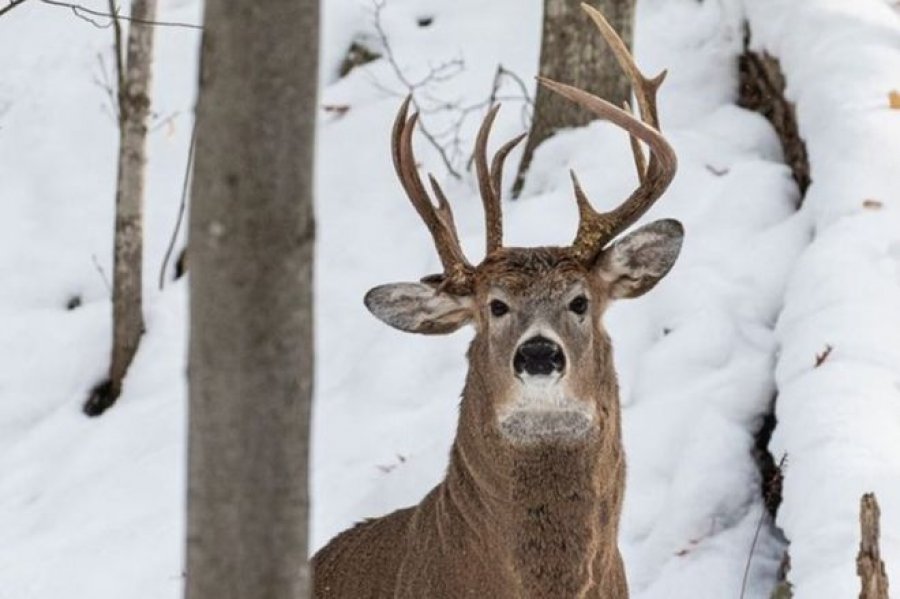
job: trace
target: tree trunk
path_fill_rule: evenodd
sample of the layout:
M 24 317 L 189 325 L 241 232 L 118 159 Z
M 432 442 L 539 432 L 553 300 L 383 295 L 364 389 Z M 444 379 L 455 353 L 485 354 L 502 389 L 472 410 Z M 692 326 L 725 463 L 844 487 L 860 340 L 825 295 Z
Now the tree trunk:
M 116 21 L 116 58 L 118 69 L 119 149 L 114 244 L 113 303 L 113 346 L 108 380 L 95 388 L 84 408 L 88 415 L 99 415 L 117 401 L 122 389 L 122 383 L 137 350 L 144 328 L 142 309 L 142 278 L 143 234 L 142 219 L 145 179 L 147 120 L 149 115 L 154 33 L 154 27 L 132 23 L 129 28 L 124 69 L 121 63 L 120 30 Z M 152 21 L 155 17 L 157 0 L 133 0 L 131 14 L 135 20 Z
M 187 573 L 186 592 L 188 599 L 294 599 L 309 596 L 310 581 L 307 554 L 309 416 L 313 368 L 312 272 L 314 231 L 312 197 L 318 39 L 318 2 L 314 0 L 264 0 L 252 3 L 227 0 L 206 1 L 190 231 L 190 391 Z
M 581 8 L 579 0 L 544 0 L 544 11 L 539 72 L 542 76 L 573 85 L 610 101 L 619 107 L 631 98 L 630 83 L 594 25 Z M 542 142 L 561 129 L 582 126 L 596 119 L 590 112 L 538 85 L 532 123 L 513 189 L 514 196 L 519 195 L 535 150 Z M 634 0 L 586 0 L 601 12 L 627 45 L 631 48 L 634 13 Z
M 857 572 L 861 580 L 861 586 L 860 599 L 889 599 L 889 586 L 884 563 L 881 558 L 879 542 L 880 530 L 880 510 L 874 493 L 868 493 L 863 495 L 860 501 L 860 518 L 861 538 L 857 561 Z

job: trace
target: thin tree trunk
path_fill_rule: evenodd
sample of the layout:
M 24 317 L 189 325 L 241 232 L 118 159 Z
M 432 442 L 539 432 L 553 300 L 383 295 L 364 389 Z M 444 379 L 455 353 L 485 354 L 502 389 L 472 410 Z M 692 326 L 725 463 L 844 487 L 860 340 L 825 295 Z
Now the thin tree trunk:
M 189 243 L 191 256 L 190 309 L 191 314 L 188 521 L 186 594 L 189 599 L 295 599 L 309 596 L 310 578 L 307 562 L 308 476 L 308 440 L 313 361 L 312 278 L 314 227 L 312 207 L 313 153 L 317 74 L 318 8 L 317 0 L 265 0 L 255 3 L 209 0 L 206 4 Z
M 631 99 L 630 83 L 591 21 L 580 7 L 581 0 L 544 0 L 544 10 L 539 73 L 543 76 L 574 85 L 606 99 L 618 106 Z M 583 126 L 596 118 L 587 111 L 538 85 L 532 123 L 512 192 L 516 197 L 521 190 L 535 150 L 541 143 L 561 129 Z M 585 3 L 599 9 L 627 45 L 631 47 L 634 12 L 634 0 L 589 0 Z
M 95 389 L 83 409 L 90 415 L 98 415 L 111 406 L 119 397 L 125 376 L 137 350 L 144 328 L 142 311 L 143 201 L 145 182 L 147 121 L 149 115 L 153 52 L 154 28 L 132 22 L 129 27 L 125 63 L 123 67 L 119 22 L 115 22 L 117 70 L 118 74 L 119 148 L 114 245 L 113 303 L 113 346 L 108 380 Z M 152 22 L 156 13 L 156 0 L 133 0 L 131 12 L 132 19 Z

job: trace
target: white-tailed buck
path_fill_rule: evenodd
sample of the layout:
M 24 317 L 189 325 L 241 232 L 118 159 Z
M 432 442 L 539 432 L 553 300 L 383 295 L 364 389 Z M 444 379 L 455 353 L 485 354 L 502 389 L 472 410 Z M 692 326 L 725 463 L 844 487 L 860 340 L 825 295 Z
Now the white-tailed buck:
M 458 426 L 445 478 L 418 505 L 360 524 L 336 537 L 314 557 L 315 597 L 349 599 L 384 598 L 424 599 L 627 598 L 628 590 L 616 539 L 624 489 L 625 465 L 620 432 L 620 408 L 610 340 L 600 320 L 611 300 L 639 296 L 652 288 L 671 268 L 680 251 L 683 229 L 676 220 L 659 220 L 616 239 L 660 197 L 675 175 L 675 153 L 659 132 L 655 93 L 664 78 L 646 79 L 637 69 L 627 49 L 599 12 L 585 6 L 634 86 L 641 118 L 579 89 L 544 79 L 540 83 L 629 132 L 640 186 L 617 209 L 597 213 L 573 176 L 580 221 L 575 241 L 568 247 L 504 248 L 500 195 L 503 160 L 521 137 L 502 146 L 488 165 L 486 147 L 496 108 L 486 116 L 476 139 L 475 165 L 486 217 L 486 257 L 478 266 L 471 265 L 462 252 L 450 207 L 434 177 L 430 181 L 436 204 L 430 198 L 418 174 L 410 142 L 418 115 L 407 118 L 409 98 L 401 107 L 392 132 L 393 162 L 404 189 L 432 236 L 445 272 L 415 282 L 387 284 L 370 290 L 365 299 L 366 306 L 378 318 L 402 331 L 444 335 L 472 323 L 476 332 L 468 352 L 469 368 L 462 397 Z M 649 160 L 645 160 L 639 141 L 650 147 Z

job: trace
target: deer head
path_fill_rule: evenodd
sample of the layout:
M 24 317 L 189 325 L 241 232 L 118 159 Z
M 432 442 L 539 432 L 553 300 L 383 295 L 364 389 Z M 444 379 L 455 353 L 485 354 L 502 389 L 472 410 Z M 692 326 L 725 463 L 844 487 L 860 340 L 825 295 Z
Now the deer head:
M 680 250 L 684 230 L 676 220 L 658 220 L 616 239 L 660 198 L 675 174 L 676 160 L 673 150 L 660 133 L 655 96 L 666 73 L 650 80 L 642 76 L 623 43 L 597 11 L 587 10 L 633 83 L 641 118 L 577 88 L 539 77 L 540 83 L 628 132 L 640 186 L 619 206 L 606 214 L 595 211 L 573 173 L 572 178 L 580 220 L 575 240 L 567 247 L 516 248 L 503 246 L 501 205 L 502 171 L 505 158 L 524 135 L 502 146 L 489 164 L 485 153 L 497 106 L 485 117 L 476 139 L 474 159 L 486 223 L 486 256 L 475 266 L 463 255 L 450 206 L 435 177 L 428 177 L 436 203 L 431 198 L 418 174 L 411 141 L 418 114 L 407 117 L 410 99 L 402 103 L 392 130 L 393 164 L 407 195 L 431 234 L 444 271 L 415 282 L 393 283 L 376 287 L 366 295 L 365 304 L 376 317 L 399 330 L 425 334 L 447 334 L 471 323 L 477 331 L 469 352 L 471 378 L 477 379 L 491 405 L 479 407 L 488 421 L 482 424 L 507 442 L 517 446 L 546 442 L 576 442 L 601 425 L 606 409 L 598 395 L 607 378 L 614 377 L 609 356 L 611 348 L 600 317 L 613 299 L 638 297 L 649 290 L 672 268 Z M 645 158 L 640 143 L 649 146 L 649 162 Z

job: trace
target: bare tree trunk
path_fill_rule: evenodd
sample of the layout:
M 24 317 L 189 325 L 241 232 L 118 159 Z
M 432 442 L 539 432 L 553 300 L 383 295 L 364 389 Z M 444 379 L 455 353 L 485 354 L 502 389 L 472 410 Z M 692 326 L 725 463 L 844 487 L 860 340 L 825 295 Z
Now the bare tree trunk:
M 113 404 L 120 395 L 123 381 L 136 352 L 144 329 L 142 310 L 142 277 L 143 233 L 142 220 L 146 157 L 147 119 L 149 115 L 154 33 L 154 27 L 132 22 L 128 30 L 127 55 L 123 66 L 120 23 L 117 19 L 114 23 L 116 60 L 118 77 L 118 105 L 120 140 L 119 149 L 114 246 L 113 305 L 113 346 L 108 380 L 95 389 L 84 407 L 86 414 L 99 415 Z M 154 21 L 156 10 L 156 0 L 133 0 L 131 18 L 141 21 Z
M 857 558 L 857 572 L 861 580 L 861 591 L 858 599 L 889 599 L 888 581 L 885 569 L 885 565 L 880 555 L 879 539 L 880 533 L 880 510 L 874 493 L 868 493 L 862 496 L 860 503 L 860 516 L 861 538 L 860 546 Z
M 630 83 L 591 21 L 580 7 L 581 0 L 545 0 L 539 73 L 543 76 L 570 84 L 602 97 L 619 106 L 631 99 Z M 512 192 L 516 197 L 521 190 L 535 150 L 542 142 L 561 129 L 582 126 L 597 118 L 584 109 L 539 85 L 536 95 L 532 124 Z M 627 45 L 631 47 L 634 12 L 634 0 L 589 0 L 585 2 L 601 11 Z
M 318 0 L 262 0 L 254 3 L 229 0 L 208 0 L 206 4 L 190 229 L 191 277 L 190 402 L 187 567 L 186 591 L 188 599 L 294 599 L 309 596 L 310 582 L 307 554 L 309 416 L 313 369 L 312 275 L 314 226 L 312 207 L 313 155 L 317 76 Z

